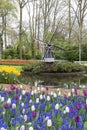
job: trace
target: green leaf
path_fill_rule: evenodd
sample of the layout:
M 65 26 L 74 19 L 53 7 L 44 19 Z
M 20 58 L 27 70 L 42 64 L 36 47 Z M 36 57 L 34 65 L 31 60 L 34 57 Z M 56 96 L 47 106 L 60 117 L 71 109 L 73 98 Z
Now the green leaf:
M 87 121 L 83 123 L 85 124 L 84 125 L 83 130 L 87 130 Z

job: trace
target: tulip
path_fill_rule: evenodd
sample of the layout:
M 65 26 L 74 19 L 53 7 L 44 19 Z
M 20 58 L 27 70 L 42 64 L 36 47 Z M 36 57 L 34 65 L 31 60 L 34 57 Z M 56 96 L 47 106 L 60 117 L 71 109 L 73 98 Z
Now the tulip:
M 40 96 L 41 101 L 43 98 L 42 93 Z
M 69 111 L 69 107 L 66 107 L 65 109 L 66 113 L 69 113 L 70 109 Z
M 34 110 L 32 113 L 32 117 L 35 118 L 36 116 L 36 112 Z
M 74 119 L 76 123 L 80 121 L 80 117 L 78 115 L 77 116 L 76 115 Z
M 24 107 L 24 103 L 22 101 L 21 106 Z
M 24 115 L 24 120 L 26 123 L 27 119 L 27 115 Z
M 5 103 L 4 106 L 5 109 L 8 109 L 9 107 L 8 103 Z
M 31 111 L 35 111 L 35 106 L 33 104 L 31 107 Z
M 28 130 L 34 130 L 32 126 L 28 128 L 30 129 Z
M 25 90 L 22 90 L 22 95 L 25 95 L 26 91 L 25 93 Z
M 10 104 L 11 104 L 11 98 L 8 98 L 7 103 Z
M 55 107 L 56 110 L 60 109 L 59 108 L 59 104 L 56 104 Z
M 47 122 L 47 126 L 50 127 L 52 126 L 52 122 L 51 119 L 48 119 Z
M 16 104 L 14 102 L 12 105 L 12 109 L 16 109 Z
M 25 130 L 25 126 L 23 124 L 20 129 L 21 130 Z
M 39 103 L 39 98 L 37 98 L 36 101 L 36 103 Z
M 47 96 L 47 101 L 50 101 L 50 96 Z
M 1 97 L 1 102 L 4 102 L 4 97 Z

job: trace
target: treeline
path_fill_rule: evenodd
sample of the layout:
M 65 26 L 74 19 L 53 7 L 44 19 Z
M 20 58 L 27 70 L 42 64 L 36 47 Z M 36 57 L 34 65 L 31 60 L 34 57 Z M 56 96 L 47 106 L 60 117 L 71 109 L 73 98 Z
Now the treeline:
M 33 0 L 30 2 L 27 0 L 12 0 L 14 1 L 8 0 L 0 0 L 0 18 L 2 18 L 2 23 L 0 26 L 2 29 L 3 43 L 3 47 L 0 43 L 0 52 L 2 52 L 4 46 L 5 50 L 7 48 L 9 44 L 17 51 L 18 57 L 19 58 L 21 59 L 25 57 L 24 55 L 26 55 L 33 58 L 38 57 L 40 58 L 43 51 L 40 42 L 36 43 L 33 38 L 37 38 L 42 40 L 46 42 L 49 42 L 53 33 L 55 32 L 55 34 L 51 42 L 56 45 L 63 47 L 67 51 L 63 52 L 59 51 L 61 50 L 55 50 L 55 57 L 59 59 L 64 58 L 62 59 L 77 60 L 87 60 L 86 57 L 87 34 L 86 20 L 87 18 L 87 1 L 85 0 L 49 0 Z M 23 18 L 23 12 L 26 8 L 27 16 L 27 20 L 26 22 Z M 16 25 L 15 24 L 16 22 L 17 27 L 16 29 L 12 28 L 12 24 Z M 10 39 L 10 42 L 8 42 L 8 39 Z

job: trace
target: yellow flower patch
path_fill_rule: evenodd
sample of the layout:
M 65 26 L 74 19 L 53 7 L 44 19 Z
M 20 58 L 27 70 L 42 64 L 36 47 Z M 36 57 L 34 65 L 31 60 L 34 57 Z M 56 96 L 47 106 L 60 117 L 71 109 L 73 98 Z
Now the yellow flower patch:
M 17 76 L 21 75 L 20 74 L 20 70 L 19 72 L 16 68 L 12 67 L 8 66 L 10 67 L 6 66 L 0 66 L 0 72 L 5 72 L 9 74 L 12 73 L 16 75 Z

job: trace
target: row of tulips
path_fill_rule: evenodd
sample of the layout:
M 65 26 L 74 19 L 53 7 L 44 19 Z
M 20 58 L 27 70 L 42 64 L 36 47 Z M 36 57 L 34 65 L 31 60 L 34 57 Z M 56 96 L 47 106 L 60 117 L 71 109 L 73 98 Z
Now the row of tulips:
M 34 90 L 32 90 L 32 86 L 30 86 L 30 90 L 29 92 L 22 89 L 22 90 L 13 85 L 10 85 L 10 90 L 4 90 L 0 91 L 0 130 L 87 130 L 87 90 L 85 90 L 83 91 L 83 95 L 79 95 L 77 89 L 74 89 L 66 95 L 62 96 L 60 91 L 59 89 L 55 92 L 49 92 L 49 90 L 47 86 L 45 91 L 38 87 Z
M 27 60 L 3 60 L 5 61 L 0 61 L 0 65 L 24 65 L 29 63 L 29 61 Z
M 16 68 L 8 66 L 0 66 L 0 83 L 15 83 L 18 76 L 20 76 L 20 70 L 19 72 Z

